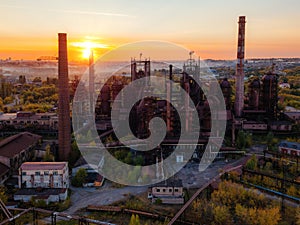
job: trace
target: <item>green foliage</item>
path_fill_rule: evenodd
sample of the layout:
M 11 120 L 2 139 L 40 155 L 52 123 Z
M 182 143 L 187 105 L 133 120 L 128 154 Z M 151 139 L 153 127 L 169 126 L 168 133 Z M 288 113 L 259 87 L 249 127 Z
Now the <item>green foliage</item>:
M 251 158 L 251 159 L 248 160 L 245 166 L 247 169 L 252 170 L 256 170 L 257 168 L 258 159 L 257 159 L 256 155 L 253 154 Z
M 214 217 L 214 223 L 215 225 L 219 225 L 228 224 L 226 225 L 232 224 L 232 218 L 228 207 L 227 206 L 217 205 L 213 207 L 212 208 L 212 209 Z
M 129 151 L 126 157 L 125 156 L 124 162 L 128 164 L 132 164 L 133 160 L 132 153 L 130 152 Z
M 57 211 L 61 212 L 64 211 L 69 208 L 71 204 L 71 200 L 69 196 L 64 202 L 60 202 L 58 205 L 58 207 Z
M 142 155 L 133 155 L 129 150 L 125 149 L 119 149 L 112 152 L 112 153 L 116 159 L 125 163 L 133 165 L 142 166 L 144 163 L 144 159 Z
M 155 204 L 160 204 L 158 205 L 162 204 L 162 200 L 159 198 L 158 197 L 155 201 Z
M 34 207 L 41 208 L 46 208 L 47 206 L 47 204 L 45 200 L 37 200 L 36 202 L 35 200 Z
M 249 133 L 243 132 L 245 131 L 240 130 L 238 133 L 236 143 L 238 149 L 240 149 L 244 150 L 246 148 L 251 146 L 252 144 L 252 135 Z
M 272 163 L 271 162 L 267 162 L 264 168 L 265 171 L 272 171 L 273 167 Z
M 3 99 L 12 95 L 13 89 L 12 85 L 10 83 L 6 83 L 5 80 L 3 83 L 1 76 L 0 79 L 0 97 Z M 6 104 L 5 102 L 4 104 Z
M 27 86 L 25 85 L 23 90 L 22 90 L 20 94 L 20 98 L 22 105 L 22 107 L 24 111 L 40 112 L 46 112 L 50 110 L 53 106 L 57 104 L 58 98 L 58 90 L 55 85 L 51 84 L 49 85 L 45 83 L 40 87 L 36 87 L 32 85 Z
M 12 103 L 14 99 L 13 96 L 8 96 L 4 98 L 3 102 L 4 104 L 8 104 Z
M 274 136 L 273 132 L 269 132 L 266 137 L 266 145 L 267 143 L 268 150 L 275 151 L 273 150 L 277 150 L 278 139 L 274 137 Z
M 140 225 L 139 216 L 137 215 L 132 214 L 129 225 Z
M 53 106 L 47 103 L 29 103 L 27 104 L 22 106 L 23 110 L 26 111 L 42 113 L 48 112 L 52 107 Z
M 78 187 L 82 187 L 83 184 L 87 176 L 87 173 L 85 169 L 84 168 L 80 168 L 77 172 L 73 178 L 71 182 L 73 186 Z
M 46 151 L 44 156 L 43 159 L 44 162 L 52 162 L 54 161 L 54 157 L 52 153 L 51 152 L 51 148 L 49 144 L 45 147 L 45 151 Z
M 300 225 L 300 207 L 298 207 L 296 213 L 296 224 L 299 225 Z
M 250 190 L 245 189 L 242 185 L 226 181 L 224 181 L 219 184 L 219 188 L 212 193 L 210 201 L 204 200 L 197 200 L 193 202 L 192 209 L 198 214 L 198 222 L 201 224 L 208 224 L 219 225 L 223 224 L 230 225 L 236 224 L 241 225 L 267 225 L 265 224 L 275 225 L 279 223 L 280 217 L 279 207 L 275 204 L 266 199 L 263 195 Z
M 137 165 L 142 166 L 144 162 L 144 160 L 142 156 L 140 155 L 134 158 L 134 165 Z
M 239 224 L 248 225 L 264 225 L 268 224 L 269 225 L 275 225 L 279 223 L 280 217 L 279 208 L 277 207 L 266 209 L 259 209 L 255 207 L 253 208 L 249 208 L 245 207 L 240 204 L 237 204 L 235 210 L 236 217 Z
M 4 107 L 3 99 L 0 97 L 0 110 L 2 111 Z
M 128 180 L 132 182 L 137 182 L 141 172 L 142 167 L 140 166 L 136 166 L 132 171 L 131 169 L 128 175 Z
M 76 141 L 73 141 L 71 145 L 71 151 L 68 159 L 68 163 L 70 167 L 73 167 L 76 162 L 79 158 L 81 154 L 77 144 Z
M 6 204 L 8 199 L 8 197 L 6 193 L 7 193 L 6 190 L 7 189 L 3 186 L 0 186 L 0 198 L 4 204 Z
M 294 185 L 291 185 L 287 190 L 287 194 L 291 196 L 298 197 L 299 196 L 298 191 Z

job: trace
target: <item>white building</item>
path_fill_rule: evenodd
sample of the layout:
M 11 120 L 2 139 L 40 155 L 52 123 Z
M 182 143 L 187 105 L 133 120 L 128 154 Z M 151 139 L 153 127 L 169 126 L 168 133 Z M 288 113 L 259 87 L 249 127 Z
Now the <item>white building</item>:
M 181 180 L 167 180 L 162 182 L 161 182 L 152 186 L 148 189 L 148 198 L 152 200 L 152 202 L 154 202 L 158 199 L 160 199 L 161 200 L 163 204 L 183 204 L 184 202 L 184 194 L 182 182 Z
M 281 141 L 278 147 L 280 152 L 284 154 L 287 154 L 295 156 L 300 156 L 300 143 L 294 142 L 285 141 Z
M 46 188 L 69 188 L 69 179 L 68 162 L 26 162 L 21 165 L 19 172 L 19 188 L 39 188 L 37 187 Z

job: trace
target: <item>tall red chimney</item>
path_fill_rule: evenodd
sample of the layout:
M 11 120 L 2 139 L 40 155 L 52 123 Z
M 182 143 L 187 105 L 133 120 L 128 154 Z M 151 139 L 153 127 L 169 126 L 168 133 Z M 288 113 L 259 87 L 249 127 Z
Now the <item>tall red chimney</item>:
M 236 86 L 235 107 L 235 114 L 237 117 L 241 117 L 243 108 L 244 106 L 244 58 L 245 38 L 245 22 L 246 24 L 245 16 L 241 16 L 240 15 L 238 25 L 239 23 L 238 34 L 238 42 L 237 55 L 236 76 Z
M 71 129 L 70 120 L 69 91 L 68 82 L 69 84 L 68 75 L 68 69 L 67 46 L 67 33 L 59 33 L 58 36 L 58 74 L 59 94 L 58 117 L 58 123 L 59 129 L 58 127 L 59 145 L 59 159 L 67 161 L 69 157 L 71 150 Z

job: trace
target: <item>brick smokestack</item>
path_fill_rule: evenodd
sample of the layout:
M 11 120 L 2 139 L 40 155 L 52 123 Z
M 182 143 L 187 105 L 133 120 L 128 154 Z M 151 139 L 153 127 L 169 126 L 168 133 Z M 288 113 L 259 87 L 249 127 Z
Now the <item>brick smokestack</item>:
M 58 126 L 59 126 L 58 130 L 59 140 L 59 159 L 67 161 L 69 157 L 71 150 L 71 131 L 70 120 L 69 91 L 68 82 L 69 84 L 68 75 L 68 69 L 67 46 L 67 33 L 59 33 L 58 36 L 58 72 L 59 94 L 58 117 L 59 121 Z
M 237 117 L 241 117 L 243 108 L 244 108 L 244 59 L 245 39 L 245 22 L 246 24 L 245 16 L 241 16 L 240 15 L 238 25 L 239 23 L 238 34 L 238 42 L 237 55 L 236 76 L 236 86 L 235 107 L 235 114 Z

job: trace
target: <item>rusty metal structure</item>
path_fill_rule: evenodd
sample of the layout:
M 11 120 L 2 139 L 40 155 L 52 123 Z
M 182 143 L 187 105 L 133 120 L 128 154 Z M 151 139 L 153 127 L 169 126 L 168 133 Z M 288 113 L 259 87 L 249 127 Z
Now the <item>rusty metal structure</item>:
M 71 149 L 71 135 L 70 112 L 70 108 L 69 104 L 70 102 L 69 89 L 68 82 L 69 84 L 68 73 L 68 68 L 67 45 L 67 33 L 58 33 L 58 71 L 59 93 L 58 116 L 59 122 L 58 120 L 59 126 L 58 136 L 59 142 L 59 160 L 68 160 Z
M 246 20 L 245 16 L 240 16 L 239 18 L 238 25 L 239 23 L 238 32 L 238 41 L 237 54 L 236 75 L 236 86 L 235 107 L 235 114 L 238 118 L 242 116 L 242 112 L 244 105 L 244 65 L 245 45 L 245 26 Z
M 266 111 L 267 115 L 269 115 L 270 119 L 274 119 L 277 117 L 277 113 L 278 91 L 278 80 L 276 75 L 269 72 L 269 73 L 262 77 L 262 88 L 261 93 L 262 91 L 261 99 L 263 103 L 262 106 L 265 111 Z

